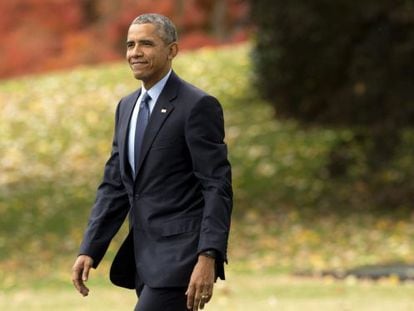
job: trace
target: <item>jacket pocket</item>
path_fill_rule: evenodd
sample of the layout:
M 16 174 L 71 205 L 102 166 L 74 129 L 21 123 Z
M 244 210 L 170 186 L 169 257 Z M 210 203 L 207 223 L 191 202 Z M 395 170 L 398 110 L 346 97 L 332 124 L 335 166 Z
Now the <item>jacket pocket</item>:
M 201 219 L 197 217 L 198 218 L 190 218 L 180 219 L 172 221 L 169 221 L 159 226 L 151 228 L 153 232 L 162 237 L 168 237 L 177 235 L 190 232 L 199 232 L 201 224 Z

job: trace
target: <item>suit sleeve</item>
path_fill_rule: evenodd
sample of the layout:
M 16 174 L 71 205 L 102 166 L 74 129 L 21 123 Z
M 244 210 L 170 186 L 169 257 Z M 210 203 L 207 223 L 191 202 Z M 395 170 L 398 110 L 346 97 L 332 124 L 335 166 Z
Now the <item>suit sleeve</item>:
M 129 209 L 129 202 L 126 190 L 121 179 L 119 160 L 119 155 L 117 138 L 117 134 L 120 104 L 119 104 L 116 111 L 114 135 L 111 154 L 105 165 L 103 179 L 97 190 L 96 200 L 92 209 L 89 220 L 80 249 L 80 253 L 92 257 L 94 261 L 94 268 L 96 268 L 103 257 L 113 237 L 119 229 L 125 219 Z
M 213 249 L 219 252 L 221 261 L 227 261 L 227 247 L 230 225 L 230 220 L 232 209 L 231 167 L 227 157 L 227 147 L 224 141 L 224 125 L 223 112 L 221 106 L 217 100 L 210 96 L 205 96 L 193 106 L 186 122 L 186 139 L 191 155 L 194 173 L 200 182 L 203 192 L 204 204 L 203 215 L 200 232 L 200 239 L 198 249 L 199 253 L 208 249 Z

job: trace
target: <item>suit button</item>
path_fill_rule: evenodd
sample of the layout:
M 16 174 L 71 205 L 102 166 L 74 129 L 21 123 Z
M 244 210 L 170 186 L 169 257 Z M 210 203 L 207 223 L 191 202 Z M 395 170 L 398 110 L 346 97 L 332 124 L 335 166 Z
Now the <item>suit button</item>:
M 138 200 L 140 196 L 139 194 L 135 194 L 134 197 L 137 201 Z

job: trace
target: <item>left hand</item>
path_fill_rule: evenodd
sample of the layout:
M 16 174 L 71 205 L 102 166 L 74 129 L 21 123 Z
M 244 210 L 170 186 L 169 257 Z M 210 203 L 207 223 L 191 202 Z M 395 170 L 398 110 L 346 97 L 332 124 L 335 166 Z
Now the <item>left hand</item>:
M 189 310 L 196 311 L 200 309 L 204 309 L 205 304 L 209 302 L 212 296 L 213 292 L 214 281 L 215 275 L 215 260 L 216 259 L 200 255 L 199 254 L 198 261 L 193 270 L 188 288 L 186 292 L 187 298 L 187 307 Z

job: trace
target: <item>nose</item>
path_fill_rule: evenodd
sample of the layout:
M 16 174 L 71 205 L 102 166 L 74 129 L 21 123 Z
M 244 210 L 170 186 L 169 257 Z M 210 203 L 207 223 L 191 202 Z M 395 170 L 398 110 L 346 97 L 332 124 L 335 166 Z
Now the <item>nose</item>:
M 132 50 L 134 56 L 142 56 L 143 54 L 142 49 L 141 49 L 139 44 L 136 44 Z
M 142 50 L 140 49 L 139 45 L 135 45 L 133 48 L 129 48 L 127 51 L 127 57 L 130 58 L 140 57 L 143 56 Z

